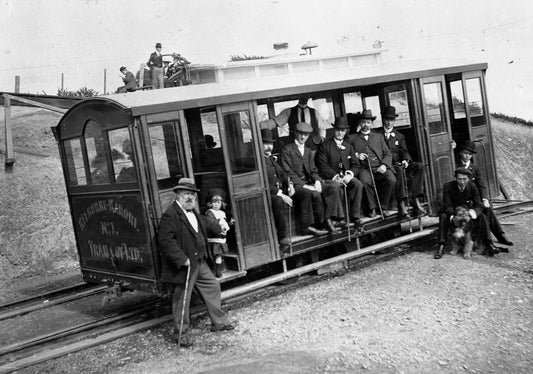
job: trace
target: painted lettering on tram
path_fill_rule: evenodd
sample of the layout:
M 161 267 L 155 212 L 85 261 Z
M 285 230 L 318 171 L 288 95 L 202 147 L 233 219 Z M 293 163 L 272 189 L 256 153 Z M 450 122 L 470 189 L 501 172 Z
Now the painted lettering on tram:
M 136 216 L 129 210 L 120 203 L 112 199 L 101 199 L 103 200 L 98 200 L 91 203 L 80 216 L 78 220 L 79 227 L 83 230 L 85 230 L 89 220 L 96 214 L 104 212 L 108 212 L 118 216 L 125 220 L 133 229 L 138 229 L 138 221 Z
M 137 247 L 130 246 L 126 243 L 99 243 L 92 240 L 88 240 L 87 242 L 89 246 L 91 256 L 94 257 L 115 259 L 118 260 L 136 262 L 143 263 L 143 260 L 141 256 L 141 250 Z

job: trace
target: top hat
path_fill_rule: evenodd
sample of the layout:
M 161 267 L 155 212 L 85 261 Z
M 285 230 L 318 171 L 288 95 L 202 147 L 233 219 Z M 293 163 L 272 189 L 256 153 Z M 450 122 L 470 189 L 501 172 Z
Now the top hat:
M 313 132 L 312 126 L 309 124 L 304 122 L 300 122 L 296 124 L 296 131 L 304 133 L 309 133 Z
M 122 71 L 128 69 L 124 66 L 121 66 L 119 70 L 120 70 L 121 73 Z
M 155 48 L 161 48 L 161 43 L 156 43 Z
M 385 119 L 394 119 L 400 115 L 396 114 L 396 110 L 395 107 L 391 106 L 387 106 L 383 112 L 382 113 L 382 118 Z
M 271 130 L 269 129 L 261 129 L 261 136 L 263 143 L 267 142 L 268 143 L 273 143 L 273 135 Z
M 372 120 L 372 121 L 376 119 L 376 118 L 377 117 L 372 115 L 372 111 L 369 109 L 364 109 L 360 115 L 359 118 L 359 120 L 364 119 L 368 119 Z
M 468 175 L 466 176 L 471 177 L 472 177 L 472 173 L 471 170 L 465 167 L 459 167 L 454 171 L 454 175 L 456 178 L 458 174 Z
M 336 129 L 347 129 L 349 128 L 348 121 L 347 117 L 343 116 L 338 116 L 337 118 L 336 116 L 333 126 Z
M 177 185 L 173 188 L 173 191 L 176 192 L 183 190 L 195 192 L 199 192 L 200 190 L 196 188 L 195 181 L 191 178 L 180 178 Z
M 475 148 L 475 144 L 473 141 L 467 140 L 460 146 L 459 151 L 460 149 L 460 151 L 464 149 L 465 150 L 469 151 L 472 153 L 476 153 Z

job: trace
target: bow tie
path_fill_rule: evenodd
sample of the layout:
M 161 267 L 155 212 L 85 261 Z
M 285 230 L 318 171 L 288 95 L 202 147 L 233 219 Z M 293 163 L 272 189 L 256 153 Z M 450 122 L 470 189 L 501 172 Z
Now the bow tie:
M 387 139 L 389 139 L 389 137 L 395 137 L 395 134 L 392 132 L 386 132 L 385 134 Z
M 193 209 L 186 209 L 186 212 L 189 213 L 193 212 Z

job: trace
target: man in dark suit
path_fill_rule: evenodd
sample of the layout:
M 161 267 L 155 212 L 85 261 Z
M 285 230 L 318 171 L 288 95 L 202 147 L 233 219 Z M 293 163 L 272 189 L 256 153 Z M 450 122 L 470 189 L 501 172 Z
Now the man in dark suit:
M 392 155 L 392 165 L 394 169 L 397 182 L 395 195 L 398 203 L 398 210 L 400 215 L 404 215 L 407 213 L 406 204 L 406 199 L 410 199 L 406 192 L 409 191 L 414 199 L 414 208 L 425 215 L 426 212 L 421 203 L 421 198 L 423 197 L 424 165 L 420 162 L 413 161 L 408 150 L 404 135 L 399 131 L 394 129 L 394 122 L 397 116 L 395 107 L 391 106 L 387 106 L 382 114 L 383 127 L 376 131 L 384 137 Z
M 377 198 L 381 202 L 388 203 L 396 186 L 396 179 L 392 170 L 392 156 L 383 136 L 371 130 L 371 126 L 376 117 L 372 115 L 371 110 L 366 109 L 359 115 L 358 122 L 360 127 L 360 131 L 349 136 L 350 141 L 362 166 L 361 170 L 358 177 L 362 183 L 367 199 L 369 211 L 369 217 L 375 217 L 378 204 Z M 379 191 L 379 196 L 376 196 L 372 180 L 372 175 L 376 183 L 376 187 Z
M 265 159 L 266 170 L 268 181 L 268 186 L 271 196 L 271 204 L 279 242 L 283 246 L 288 245 L 290 241 L 289 230 L 289 226 L 291 223 L 287 221 L 285 213 L 286 209 L 285 206 L 292 207 L 293 203 L 292 197 L 295 192 L 294 187 L 287 174 L 282 167 L 278 164 L 277 159 L 272 153 L 274 140 L 271 129 L 262 129 L 261 134 Z
M 490 230 L 486 216 L 482 213 L 483 207 L 477 187 L 470 179 L 472 175 L 471 171 L 461 166 L 454 171 L 455 180 L 445 183 L 443 190 L 443 200 L 439 218 L 439 249 L 433 258 L 440 259 L 444 253 L 444 246 L 446 242 L 450 222 L 453 217 L 454 209 L 459 206 L 463 206 L 469 209 L 469 216 L 478 224 L 478 231 L 481 242 L 485 245 L 487 254 L 492 255 L 499 252 L 494 246 L 490 237 Z
M 344 214 L 342 210 L 342 203 L 338 191 L 323 183 L 323 179 L 319 175 L 316 167 L 311 149 L 306 146 L 306 142 L 313 131 L 311 125 L 304 123 L 296 124 L 295 141 L 284 146 L 281 152 L 281 165 L 294 183 L 295 193 L 293 197 L 296 215 L 300 222 L 303 234 L 319 235 L 323 235 L 328 232 L 320 229 L 324 224 L 328 231 L 333 232 L 339 231 L 332 223 L 331 218 L 340 214 Z
M 235 328 L 221 308 L 221 291 L 220 286 L 206 262 L 207 252 L 207 232 L 220 235 L 222 228 L 215 222 L 207 221 L 195 211 L 198 190 L 195 186 L 194 181 L 189 178 L 181 178 L 174 189 L 177 198 L 162 216 L 158 233 L 158 241 L 161 254 L 161 281 L 176 285 L 172 299 L 172 310 L 174 318 L 174 331 L 173 338 L 178 340 L 181 325 L 181 341 L 176 341 L 179 345 L 188 347 L 193 343 L 187 332 L 190 323 L 189 314 L 190 301 L 193 288 L 198 291 L 205 303 L 212 324 L 211 331 L 231 330 Z M 187 272 L 187 267 L 190 267 L 189 285 L 185 297 L 185 305 L 183 305 Z M 183 307 L 184 309 L 183 322 L 181 319 Z
M 162 47 L 160 43 L 156 43 L 155 47 L 156 51 L 150 54 L 149 60 L 147 64 L 151 71 L 152 83 L 156 89 L 164 88 L 164 81 L 163 60 L 163 56 L 161 52 Z
M 324 141 L 318 148 L 315 159 L 319 173 L 322 178 L 331 182 L 334 187 L 340 190 L 342 194 L 346 193 L 349 209 L 346 213 L 349 217 L 351 223 L 358 225 L 360 221 L 360 213 L 363 189 L 362 183 L 356 178 L 359 174 L 360 168 L 360 163 L 350 142 L 345 138 L 348 127 L 348 122 L 346 117 L 336 117 L 334 125 L 334 136 Z M 346 222 L 341 221 L 339 226 L 345 226 Z
M 476 185 L 479 191 L 482 202 L 484 207 L 483 212 L 486 216 L 488 220 L 490 229 L 498 241 L 500 243 L 505 245 L 512 246 L 514 243 L 507 238 L 500 223 L 491 207 L 489 198 L 488 187 L 482 175 L 480 167 L 472 162 L 473 154 L 476 153 L 474 141 L 467 140 L 464 144 L 459 147 L 459 158 L 456 166 L 461 166 L 469 169 L 472 173 L 471 179 Z M 508 251 L 507 249 L 503 249 L 503 251 Z
M 124 85 L 126 86 L 122 86 L 117 89 L 117 93 L 133 92 L 137 89 L 137 85 L 135 77 L 132 72 L 128 71 L 126 67 L 121 65 L 120 70 L 120 72 L 125 75 L 122 78 Z

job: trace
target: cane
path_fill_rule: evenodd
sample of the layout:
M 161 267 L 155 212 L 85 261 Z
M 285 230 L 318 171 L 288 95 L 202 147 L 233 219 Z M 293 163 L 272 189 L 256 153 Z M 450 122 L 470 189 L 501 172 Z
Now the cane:
M 293 253 L 292 238 L 292 229 L 291 210 L 291 206 L 288 205 L 288 216 L 289 236 L 289 253 L 292 258 Z M 289 189 L 288 193 L 290 193 L 291 181 L 290 177 L 288 177 L 288 187 Z
M 412 229 L 411 216 L 409 213 L 410 209 L 409 197 L 409 193 L 407 184 L 407 180 L 406 171 L 402 164 L 401 166 L 402 173 L 404 184 L 404 191 L 406 196 L 406 200 L 407 210 L 409 221 L 409 232 L 412 233 Z
M 347 193 L 348 195 L 348 187 L 343 181 L 342 184 L 344 187 L 344 194 L 346 217 L 347 226 L 348 234 L 348 241 L 351 241 L 350 222 L 350 216 L 349 211 Z
M 379 209 L 382 219 L 383 220 L 385 219 L 380 201 L 376 185 L 372 169 L 369 158 L 367 156 L 367 160 L 370 173 L 373 186 L 375 194 Z
M 183 303 L 181 312 L 180 325 L 179 333 L 178 338 L 178 345 L 182 344 L 181 343 L 181 339 L 183 323 L 185 308 L 186 304 L 186 300 L 188 289 L 190 273 L 190 266 L 191 265 L 187 266 L 187 274 L 186 278 L 185 289 L 183 299 Z

